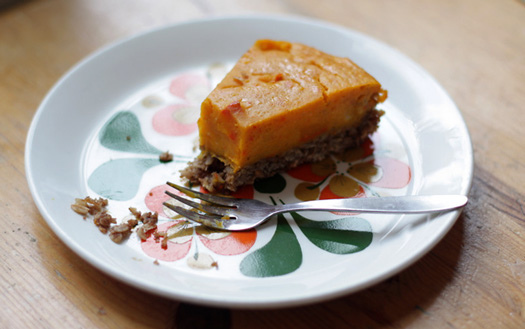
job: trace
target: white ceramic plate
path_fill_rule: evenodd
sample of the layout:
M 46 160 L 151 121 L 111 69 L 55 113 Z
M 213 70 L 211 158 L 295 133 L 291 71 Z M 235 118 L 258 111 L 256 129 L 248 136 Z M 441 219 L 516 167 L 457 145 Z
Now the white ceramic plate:
M 335 55 L 349 57 L 378 79 L 389 92 L 389 97 L 382 107 L 386 112 L 378 132 L 373 138 L 374 154 L 362 154 L 354 159 L 332 159 L 335 165 L 325 181 L 311 172 L 318 169 L 307 167 L 301 172 L 280 175 L 277 180 L 249 188 L 247 193 L 267 202 L 294 202 L 305 196 L 298 186 L 308 181 L 318 187 L 313 197 L 331 197 L 338 184 L 357 186 L 360 196 L 400 194 L 467 194 L 471 184 L 473 164 L 471 142 L 461 115 L 451 99 L 429 74 L 397 51 L 360 33 L 325 23 L 297 18 L 256 16 L 219 18 L 167 26 L 118 42 L 91 55 L 73 68 L 51 90 L 36 113 L 29 132 L 26 147 L 26 168 L 28 181 L 36 204 L 53 231 L 78 255 L 110 275 L 149 292 L 188 302 L 220 306 L 261 308 L 297 305 L 329 299 L 365 288 L 399 272 L 428 252 L 449 230 L 459 215 L 458 211 L 435 216 L 388 216 L 349 214 L 301 214 L 307 221 L 288 214 L 244 235 L 223 236 L 190 228 L 168 243 L 167 250 L 151 240 L 142 243 L 134 234 L 123 244 L 115 244 L 88 220 L 84 220 L 69 208 L 75 197 L 102 196 L 110 199 L 109 212 L 119 220 L 126 216 L 128 207 L 160 211 L 162 227 L 174 224 L 160 204 L 164 181 L 178 181 L 178 171 L 195 153 L 195 122 L 200 101 L 228 66 L 235 62 L 258 38 L 270 38 L 304 43 Z M 176 154 L 175 161 L 162 165 L 158 160 L 158 153 L 166 150 Z M 334 223 L 342 232 L 328 232 L 322 221 Z

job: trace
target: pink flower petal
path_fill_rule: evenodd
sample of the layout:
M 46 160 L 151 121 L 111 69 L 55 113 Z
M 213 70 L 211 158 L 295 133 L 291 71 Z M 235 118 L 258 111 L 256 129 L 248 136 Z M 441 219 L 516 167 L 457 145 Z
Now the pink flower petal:
M 402 188 L 408 185 L 411 179 L 411 170 L 409 166 L 405 163 L 395 159 L 391 158 L 377 158 L 374 160 L 374 164 L 382 169 L 382 174 L 381 178 L 377 181 L 369 184 L 372 186 L 395 189 Z
M 190 74 L 184 74 L 177 77 L 173 79 L 170 85 L 169 91 L 174 95 L 181 98 L 186 99 L 186 92 L 192 87 L 198 85 L 205 86 L 209 85 L 208 79 L 201 75 L 194 74 L 188 73 Z
M 163 184 L 152 188 L 145 198 L 145 203 L 148 209 L 153 212 L 157 212 L 161 216 L 165 217 L 169 217 L 164 211 L 163 203 L 169 200 L 171 197 L 164 193 L 167 190 L 175 194 L 183 196 L 183 194 L 177 190 L 167 185 Z
M 195 111 L 196 118 L 199 110 L 196 106 L 184 104 L 179 104 L 175 105 L 171 105 L 163 108 L 156 112 L 152 120 L 152 125 L 155 131 L 165 135 L 174 136 L 182 136 L 190 134 L 197 130 L 197 126 L 196 119 L 184 122 L 184 121 L 177 119 L 177 115 L 182 111 Z

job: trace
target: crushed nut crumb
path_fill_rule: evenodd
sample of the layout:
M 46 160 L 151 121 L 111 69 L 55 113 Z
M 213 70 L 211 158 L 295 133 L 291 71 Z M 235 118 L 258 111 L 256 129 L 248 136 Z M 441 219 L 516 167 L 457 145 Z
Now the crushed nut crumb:
M 161 244 L 161 248 L 163 249 L 167 249 L 168 245 L 168 235 L 167 235 L 162 239 Z
M 108 200 L 102 198 L 94 199 L 88 196 L 83 199 L 77 198 L 75 199 L 75 203 L 71 205 L 71 209 L 77 213 L 83 216 L 84 220 L 89 215 L 93 216 L 93 220 L 94 224 L 98 227 L 101 232 L 105 234 L 113 223 L 116 223 L 116 219 L 111 216 L 107 212 L 106 208 L 108 204 Z
M 110 229 L 111 225 L 112 224 L 116 223 L 116 219 L 114 218 L 105 211 L 101 211 L 103 212 L 98 213 L 95 215 L 93 220 L 94 224 L 98 227 L 101 232 L 105 234 Z
M 155 230 L 153 233 L 153 236 L 156 242 L 160 242 L 161 237 L 162 238 L 165 238 L 167 236 L 167 232 L 165 231 L 159 231 Z
M 156 212 L 153 213 L 151 212 L 142 213 L 134 208 L 130 207 L 129 209 L 132 214 L 136 220 L 142 222 L 142 225 L 136 230 L 136 234 L 138 235 L 141 240 L 146 240 L 152 233 L 156 232 L 158 219 L 158 213 Z
M 163 153 L 162 152 L 159 156 L 159 159 L 160 161 L 165 163 L 167 162 L 171 162 L 173 159 L 173 155 L 167 151 Z
M 132 219 L 124 223 L 117 225 L 112 226 L 109 230 L 109 236 L 112 241 L 116 243 L 120 243 L 126 239 L 131 235 L 132 229 L 138 224 L 138 220 Z
M 88 196 L 84 199 L 76 198 L 75 203 L 71 205 L 72 210 L 81 215 L 85 216 L 89 214 L 94 215 L 101 212 L 106 208 L 108 204 L 108 200 L 102 198 L 94 199 Z

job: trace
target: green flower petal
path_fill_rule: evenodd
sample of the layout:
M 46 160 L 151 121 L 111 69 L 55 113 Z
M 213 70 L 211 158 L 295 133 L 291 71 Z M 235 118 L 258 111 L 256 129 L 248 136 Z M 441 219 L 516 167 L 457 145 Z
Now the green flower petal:
M 99 136 L 100 143 L 105 147 L 113 150 L 136 153 L 151 154 L 159 155 L 162 152 L 147 142 L 142 134 L 140 123 L 136 115 L 128 111 L 121 111 L 111 118 L 102 129 Z
M 278 221 L 276 230 L 273 237 L 266 245 L 252 253 L 243 259 L 240 265 L 240 270 L 244 275 L 252 277 L 271 277 L 284 275 L 292 272 L 298 269 L 302 262 L 302 252 L 298 240 L 290 226 L 282 215 L 278 215 Z
M 95 192 L 105 198 L 120 201 L 124 201 L 132 199 L 137 193 L 143 173 L 154 166 L 162 163 L 157 159 L 130 158 L 128 159 L 123 159 L 111 160 L 98 167 L 90 176 L 88 180 L 88 186 Z
M 286 186 L 286 180 L 281 174 L 277 174 L 268 178 L 256 180 L 253 186 L 256 191 L 263 193 L 273 194 L 282 192 Z
M 291 214 L 302 231 L 305 235 L 313 244 L 322 249 L 331 253 L 338 254 L 349 254 L 361 251 L 365 249 L 371 244 L 373 237 L 371 225 L 364 219 L 357 217 L 347 217 L 329 221 L 313 221 L 293 212 Z

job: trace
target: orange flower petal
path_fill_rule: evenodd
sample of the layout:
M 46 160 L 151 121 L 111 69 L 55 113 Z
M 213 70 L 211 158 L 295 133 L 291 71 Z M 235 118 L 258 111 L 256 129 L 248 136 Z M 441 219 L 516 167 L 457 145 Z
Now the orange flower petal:
M 217 254 L 229 256 L 241 254 L 247 252 L 254 244 L 256 240 L 257 236 L 256 230 L 247 230 L 249 231 L 237 232 L 233 232 L 227 236 L 221 239 L 209 239 L 202 235 L 199 235 L 202 243 L 209 249 Z

